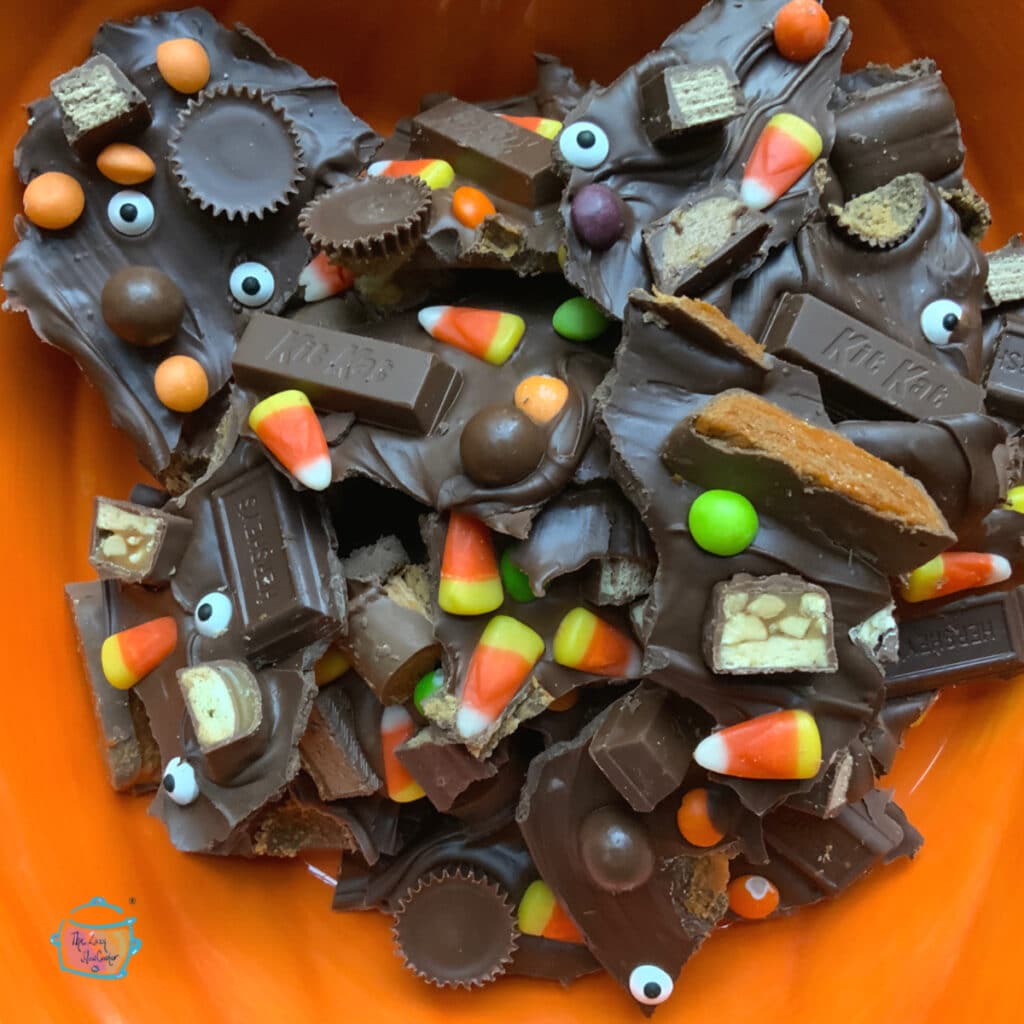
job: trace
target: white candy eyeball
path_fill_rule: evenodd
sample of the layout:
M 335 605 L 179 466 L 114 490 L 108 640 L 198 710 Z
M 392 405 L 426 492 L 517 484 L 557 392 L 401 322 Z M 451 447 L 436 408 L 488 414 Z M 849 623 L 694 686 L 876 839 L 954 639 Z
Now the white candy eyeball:
M 924 334 L 931 343 L 937 345 L 945 345 L 949 343 L 952 335 L 958 326 L 963 314 L 962 307 L 957 303 L 947 298 L 930 302 L 924 309 L 921 315 L 921 327 Z
M 567 126 L 559 137 L 559 148 L 564 159 L 575 167 L 586 170 L 591 170 L 597 167 L 607 159 L 610 148 L 608 136 L 602 128 L 592 122 L 580 121 Z
M 654 965 L 646 964 L 634 968 L 629 977 L 629 984 L 630 992 L 637 1001 L 643 1004 L 652 1006 L 659 1005 L 668 999 L 672 994 L 674 985 L 670 976 L 662 969 Z
M 144 234 L 154 224 L 155 212 L 152 201 L 144 194 L 135 190 L 121 190 L 108 201 L 107 215 L 110 222 L 116 231 L 127 236 L 138 236 Z
M 244 306 L 252 308 L 263 306 L 273 297 L 275 288 L 275 279 L 269 268 L 260 262 L 248 261 L 237 265 L 230 275 L 229 286 L 232 297 Z
M 181 806 L 191 805 L 200 796 L 194 769 L 190 764 L 179 757 L 174 757 L 166 764 L 161 784 L 164 790 L 175 803 Z
M 231 599 L 225 594 L 218 592 L 211 592 L 202 597 L 196 607 L 194 615 L 194 622 L 196 630 L 203 636 L 212 638 L 221 636 L 228 630 L 233 614 L 233 605 Z

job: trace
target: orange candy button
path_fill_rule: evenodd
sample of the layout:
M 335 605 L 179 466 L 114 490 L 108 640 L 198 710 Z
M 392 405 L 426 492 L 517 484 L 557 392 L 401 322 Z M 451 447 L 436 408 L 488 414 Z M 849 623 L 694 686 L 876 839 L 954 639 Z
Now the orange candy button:
M 52 230 L 60 230 L 73 224 L 83 212 L 85 203 L 84 191 L 76 179 L 65 173 L 51 171 L 39 175 L 28 184 L 23 195 L 24 212 L 29 221 L 39 227 Z
M 710 847 L 716 845 L 724 838 L 724 834 L 712 822 L 709 810 L 709 794 L 706 788 L 695 788 L 684 795 L 676 815 L 677 827 L 683 838 L 693 846 L 702 847 Z
M 728 887 L 729 907 L 735 914 L 746 919 L 755 920 L 770 916 L 778 907 L 780 898 L 778 888 L 767 879 L 758 875 L 743 875 L 732 880 Z
M 177 355 L 163 360 L 157 368 L 154 378 L 154 387 L 158 398 L 165 406 L 173 411 L 184 413 L 194 411 L 202 406 L 209 396 L 209 384 L 206 372 L 197 360 L 189 356 Z
M 797 62 L 808 62 L 823 49 L 827 42 L 831 26 L 829 16 L 817 0 L 791 0 L 779 10 L 774 25 L 775 46 L 786 59 Z
M 483 222 L 485 218 L 496 213 L 496 209 L 493 203 L 487 195 L 478 189 L 466 186 L 455 189 L 452 200 L 452 211 L 457 220 L 465 226 L 475 229 Z
M 198 41 L 188 38 L 178 38 L 163 42 L 157 46 L 156 53 L 157 68 L 168 85 L 178 92 L 185 94 L 195 93 L 204 88 L 209 80 L 211 71 L 209 57 L 206 50 Z
M 524 379 L 517 385 L 514 395 L 515 405 L 535 422 L 540 425 L 548 423 L 560 413 L 567 400 L 569 391 L 565 382 L 557 378 L 544 375 L 535 375 Z
M 108 179 L 121 185 L 133 185 L 142 183 L 152 178 L 155 173 L 155 164 L 148 154 L 137 146 L 124 143 L 112 143 L 102 150 L 96 160 L 97 169 Z

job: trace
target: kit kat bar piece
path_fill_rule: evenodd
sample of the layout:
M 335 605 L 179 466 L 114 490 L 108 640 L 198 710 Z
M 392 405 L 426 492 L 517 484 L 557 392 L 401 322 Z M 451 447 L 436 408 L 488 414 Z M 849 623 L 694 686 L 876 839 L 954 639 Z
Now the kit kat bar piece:
M 101 497 L 96 497 L 89 560 L 101 578 L 119 579 L 129 583 L 159 584 L 168 582 L 191 537 L 193 523 L 189 519 L 143 505 Z
M 1013 313 L 1004 315 L 997 337 L 995 353 L 986 385 L 986 405 L 995 413 L 1006 416 L 1018 421 L 1024 419 L 1024 317 Z
M 984 392 L 980 387 L 945 366 L 883 334 L 812 295 L 787 293 L 780 299 L 761 339 L 769 352 L 813 370 L 823 378 L 823 391 L 833 390 L 847 406 L 886 410 L 903 418 L 915 420 L 983 412 Z
M 557 201 L 561 195 L 562 183 L 552 164 L 552 142 L 545 137 L 514 124 L 485 109 L 453 98 L 418 114 L 411 122 L 411 146 L 420 156 L 446 160 L 459 176 L 471 180 L 487 192 L 511 202 L 534 208 Z
M 331 685 L 320 690 L 316 697 L 306 730 L 299 744 L 300 755 L 303 767 L 312 779 L 321 799 L 328 802 L 345 798 L 371 795 L 381 787 L 381 781 L 371 766 L 357 736 L 355 714 L 349 694 L 343 686 Z
M 925 692 L 942 686 L 980 680 L 1009 678 L 1024 670 L 1024 588 L 1018 587 L 1009 591 L 976 595 L 953 603 L 927 616 L 899 623 L 899 660 L 886 668 L 886 698 Z
M 720 126 L 738 116 L 745 108 L 744 97 L 735 74 L 723 61 L 674 65 L 658 71 L 641 85 L 642 124 L 650 140 L 656 145 L 670 144 L 678 141 L 692 130 Z
M 232 363 L 237 382 L 265 394 L 293 388 L 303 391 L 316 408 L 338 412 L 351 412 L 362 422 L 412 434 L 430 434 L 444 415 L 461 388 L 461 374 L 431 352 L 257 312 L 250 320 L 239 341 Z

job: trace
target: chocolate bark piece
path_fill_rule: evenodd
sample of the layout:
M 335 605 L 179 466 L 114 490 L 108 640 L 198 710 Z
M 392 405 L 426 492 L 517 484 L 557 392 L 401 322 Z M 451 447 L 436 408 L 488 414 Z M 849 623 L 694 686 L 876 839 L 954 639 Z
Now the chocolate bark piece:
M 810 294 L 786 294 L 781 298 L 762 336 L 767 351 L 816 371 L 821 378 L 826 402 L 870 413 L 882 408 L 886 414 L 917 420 L 983 411 L 984 393 L 979 386 Z
M 938 698 L 938 691 L 927 691 L 922 693 L 890 697 L 883 705 L 877 720 L 865 734 L 864 743 L 879 775 L 887 775 L 891 770 L 898 750 L 902 748 L 904 733 L 922 720 Z
M 719 487 L 739 491 L 765 512 L 815 532 L 826 524 L 831 537 L 880 565 L 891 576 L 912 570 L 954 543 L 955 537 L 939 510 L 921 484 L 832 431 L 809 424 L 778 406 L 750 393 L 733 389 L 716 396 L 675 428 L 662 449 L 662 459 L 669 472 L 707 488 Z
M 603 715 L 589 747 L 589 755 L 608 781 L 636 812 L 649 812 L 678 787 L 687 773 L 698 738 L 695 731 L 677 710 L 677 699 L 669 691 L 651 685 L 641 685 L 611 705 Z
M 655 289 L 671 295 L 700 295 L 743 266 L 757 253 L 771 226 L 765 214 L 748 208 L 733 192 L 713 192 L 698 197 L 645 226 L 642 232 L 643 243 Z
M 536 207 L 556 200 L 561 192 L 561 182 L 553 168 L 550 140 L 474 105 L 453 98 L 418 114 L 411 122 L 411 145 L 423 153 L 449 162 L 457 173 L 473 180 L 484 190 L 529 207 Z
M 370 765 L 356 734 L 354 709 L 347 690 L 341 685 L 330 685 L 320 689 L 316 697 L 306 730 L 298 745 L 303 767 L 313 781 L 321 800 L 331 801 L 349 797 L 370 795 L 380 789 L 381 781 Z
M 986 297 L 993 307 L 1024 301 L 1024 237 L 1015 234 L 1005 246 L 995 252 L 988 254 L 988 276 L 986 282 Z
M 985 405 L 995 413 L 1008 417 L 1017 422 L 1024 421 L 1024 316 L 1017 313 L 1008 313 L 1001 317 L 996 337 L 996 347 L 986 383 L 985 392 Z
M 712 592 L 705 621 L 705 657 L 714 672 L 730 674 L 754 674 L 784 672 L 836 672 L 837 664 L 833 635 L 833 619 L 829 595 L 825 589 L 792 574 L 779 574 L 763 577 L 738 574 L 729 580 L 716 584 Z
M 359 421 L 412 434 L 429 434 L 437 427 L 461 388 L 461 375 L 436 355 L 357 334 L 339 332 L 257 312 L 249 321 L 231 361 L 237 382 L 268 394 L 293 387 L 302 390 L 317 408 L 354 413 Z
M 508 974 L 557 981 L 566 986 L 581 977 L 600 971 L 601 967 L 585 945 L 551 940 L 538 936 L 520 934 L 517 940 L 518 945 L 508 969 Z
M 931 614 L 899 623 L 899 660 L 886 669 L 886 693 L 890 698 L 929 691 L 942 686 L 988 679 L 1011 678 L 1024 667 L 1024 588 L 1019 587 L 1005 592 L 979 594 L 956 601 Z
M 65 591 L 75 625 L 81 657 L 91 689 L 94 714 L 101 733 L 104 757 L 111 786 L 119 792 L 140 793 L 152 791 L 159 783 L 163 771 L 160 755 L 150 729 L 146 713 L 137 694 L 110 686 L 103 673 L 100 652 L 103 641 L 113 632 L 108 613 L 108 594 L 116 593 L 115 584 L 93 581 L 66 585 Z
M 123 580 L 130 583 L 164 584 L 170 580 L 190 538 L 192 527 L 191 520 L 159 509 L 103 497 L 96 498 L 89 559 L 100 577 Z
M 657 71 L 640 85 L 643 126 L 652 143 L 662 146 L 679 143 L 688 131 L 723 125 L 742 113 L 746 102 L 733 69 L 722 60 L 706 63 L 680 64 Z
M 971 241 L 980 245 L 992 224 L 993 219 L 990 204 L 977 190 L 970 181 L 965 178 L 957 188 L 940 188 L 939 191 L 943 198 L 957 214 L 964 232 Z
M 51 94 L 61 113 L 61 124 L 67 141 L 83 162 L 89 161 L 108 143 L 120 141 L 141 131 L 150 123 L 152 115 L 146 98 L 111 59 L 103 54 L 96 54 L 79 66 L 53 79 L 50 84 Z
M 917 60 L 898 68 L 875 65 L 840 80 L 835 144 L 829 161 L 848 196 L 855 196 L 883 185 L 900 174 L 915 172 L 951 188 L 959 184 L 965 153 L 953 100 L 933 60 Z
M 360 850 L 356 827 L 350 817 L 342 808 L 321 802 L 308 779 L 299 776 L 288 788 L 282 798 L 259 811 L 247 829 L 250 834 L 249 849 L 236 851 L 256 856 L 295 857 L 307 850 L 338 850 L 348 853 Z
M 481 760 L 474 757 L 463 746 L 433 727 L 428 727 L 420 730 L 396 749 L 395 755 L 424 790 L 437 811 L 447 812 L 461 795 L 474 783 L 494 777 L 498 770 L 498 764 L 502 759 L 498 757 Z

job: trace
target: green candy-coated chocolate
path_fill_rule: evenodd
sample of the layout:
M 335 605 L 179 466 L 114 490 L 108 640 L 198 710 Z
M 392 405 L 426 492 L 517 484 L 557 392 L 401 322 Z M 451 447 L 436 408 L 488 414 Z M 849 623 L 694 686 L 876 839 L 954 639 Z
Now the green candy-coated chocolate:
M 688 525 L 691 536 L 697 545 L 710 553 L 721 556 L 733 556 L 748 548 L 758 532 L 759 524 L 756 510 L 747 498 L 733 491 L 715 489 L 704 492 L 693 503 L 689 511 Z
M 419 681 L 414 689 L 413 698 L 414 705 L 421 714 L 425 714 L 423 702 L 443 688 L 444 678 L 440 668 L 425 674 Z
M 527 575 L 510 560 L 511 549 L 507 549 L 502 555 L 500 561 L 500 573 L 505 590 L 518 603 L 529 603 L 536 599 L 536 595 L 532 592 Z
M 552 323 L 555 331 L 564 338 L 576 341 L 590 341 L 600 336 L 607 329 L 608 321 L 597 306 L 590 300 L 581 296 L 564 301 L 553 314 Z

